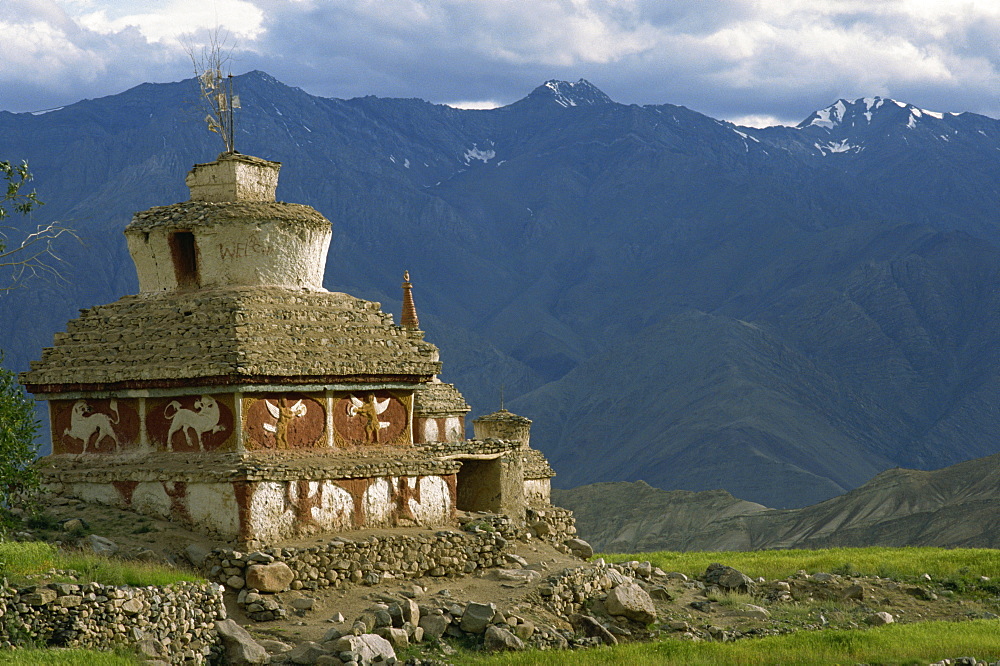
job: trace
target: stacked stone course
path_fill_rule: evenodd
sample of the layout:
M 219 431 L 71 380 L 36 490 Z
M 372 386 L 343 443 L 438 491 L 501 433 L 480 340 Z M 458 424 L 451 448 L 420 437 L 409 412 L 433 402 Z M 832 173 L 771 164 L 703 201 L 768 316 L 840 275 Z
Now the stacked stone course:
M 209 662 L 218 651 L 218 640 L 214 623 L 226 617 L 222 588 L 214 583 L 179 583 L 165 587 L 118 587 L 92 583 L 77 584 L 54 583 L 44 586 L 13 587 L 4 580 L 0 587 L 0 648 L 8 649 L 16 645 L 31 643 L 55 647 L 75 647 L 105 650 L 138 644 L 143 652 L 172 664 Z
M 398 535 L 370 536 L 359 539 L 337 538 L 326 544 L 305 548 L 269 548 L 249 554 L 230 549 L 215 549 L 208 555 L 203 566 L 211 579 L 236 589 L 243 589 L 247 578 L 247 568 L 256 564 L 281 562 L 288 566 L 294 576 L 289 587 L 294 590 L 344 586 L 350 584 L 375 583 L 388 576 L 399 578 L 438 577 L 467 574 L 479 569 L 503 566 L 505 556 L 513 551 L 510 531 L 506 538 L 500 530 L 473 533 L 442 530 L 428 535 L 412 536 Z

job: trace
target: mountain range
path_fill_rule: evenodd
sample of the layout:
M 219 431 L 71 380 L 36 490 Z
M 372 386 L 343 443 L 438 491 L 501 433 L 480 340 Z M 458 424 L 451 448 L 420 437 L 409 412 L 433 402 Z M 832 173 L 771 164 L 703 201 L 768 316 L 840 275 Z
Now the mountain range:
M 415 99 L 327 99 L 282 84 L 261 71 L 234 78 L 243 106 L 237 118 L 236 150 L 283 162 L 278 198 L 317 207 L 335 226 L 324 286 L 381 302 L 398 313 L 402 272 L 409 269 L 426 338 L 441 346 L 445 380 L 456 383 L 479 414 L 495 410 L 503 390 L 507 407 L 534 420 L 532 442 L 550 458 L 560 488 L 593 482 L 644 480 L 656 488 L 699 491 L 722 488 L 749 501 L 777 508 L 800 507 L 842 494 L 890 467 L 933 469 L 1000 451 L 1000 217 L 1000 121 L 974 114 L 934 113 L 891 99 L 839 100 L 793 127 L 743 128 L 679 106 L 618 104 L 588 82 L 548 81 L 512 105 L 490 110 L 460 110 Z M 76 229 L 82 242 L 61 245 L 63 282 L 36 282 L 0 300 L 0 332 L 9 365 L 22 370 L 78 310 L 138 290 L 121 231 L 136 210 L 187 199 L 183 176 L 192 164 L 212 160 L 222 146 L 205 128 L 195 80 L 149 85 L 40 114 L 0 112 L 0 158 L 29 161 L 44 206 L 24 226 L 59 218 Z
M 886 546 L 891 547 L 922 546 L 952 548 L 1000 548 L 1000 517 L 997 513 L 1000 491 L 995 481 L 1000 470 L 1000 454 L 936 470 L 926 471 L 896 468 L 881 473 L 866 484 L 840 496 L 804 508 L 776 510 L 735 498 L 726 491 L 665 491 L 641 482 L 607 482 L 554 491 L 553 502 L 573 510 L 580 535 L 601 552 L 693 551 Z

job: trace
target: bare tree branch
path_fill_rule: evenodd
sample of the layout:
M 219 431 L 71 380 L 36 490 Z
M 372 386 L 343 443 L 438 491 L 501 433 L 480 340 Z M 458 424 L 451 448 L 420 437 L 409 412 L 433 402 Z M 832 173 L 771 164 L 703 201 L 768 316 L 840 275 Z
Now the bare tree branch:
M 220 135 L 227 153 L 235 152 L 234 109 L 240 108 L 239 96 L 233 94 L 231 67 L 232 53 L 235 47 L 227 47 L 228 34 L 222 34 L 217 27 L 209 36 L 209 42 L 201 47 L 200 53 L 195 51 L 195 47 L 188 45 L 186 49 L 194 67 L 195 76 L 199 84 L 201 99 L 207 113 L 205 120 L 209 130 Z M 224 70 L 230 70 L 226 75 L 222 74 Z
M 17 230 L 12 227 L 0 227 L 0 294 L 7 292 L 24 285 L 30 278 L 44 276 L 60 281 L 64 279 L 56 266 L 64 261 L 55 253 L 55 240 L 63 236 L 71 236 L 79 240 L 77 234 L 71 229 L 57 222 L 40 225 L 14 246 L 7 246 L 8 233 Z

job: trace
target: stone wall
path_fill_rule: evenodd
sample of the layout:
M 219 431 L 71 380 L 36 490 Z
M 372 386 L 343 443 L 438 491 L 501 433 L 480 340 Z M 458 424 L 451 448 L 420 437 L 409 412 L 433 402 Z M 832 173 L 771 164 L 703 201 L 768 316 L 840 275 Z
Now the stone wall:
M 526 526 L 535 536 L 557 544 L 562 544 L 565 540 L 575 537 L 577 531 L 572 511 L 559 507 L 553 506 L 537 507 L 530 507 L 526 510 L 525 519 Z
M 487 528 L 474 533 L 443 530 L 433 534 L 416 536 L 396 535 L 370 536 L 356 539 L 336 538 L 326 544 L 307 548 L 269 548 L 249 554 L 229 549 L 217 549 L 210 552 L 201 566 L 208 576 L 234 590 L 242 590 L 260 579 L 263 569 L 249 570 L 255 566 L 284 570 L 277 563 L 286 565 L 292 578 L 284 583 L 290 589 L 313 589 L 365 583 L 373 584 L 388 576 L 400 578 L 437 577 L 470 573 L 479 569 L 505 565 L 504 555 L 513 552 L 509 519 L 497 525 L 495 521 L 486 521 Z M 272 593 L 281 590 L 259 590 Z
M 602 560 L 598 560 L 595 566 L 585 566 L 568 568 L 547 577 L 543 585 L 539 586 L 539 593 L 544 603 L 557 615 L 566 616 L 583 610 L 590 599 L 600 596 L 618 585 L 631 582 L 638 578 L 648 580 L 655 570 L 649 562 L 629 562 L 614 564 L 605 564 Z
M 54 583 L 45 586 L 11 587 L 4 580 L 0 588 L 0 649 L 28 643 L 54 647 L 76 647 L 109 650 L 117 646 L 138 644 L 143 653 L 173 663 L 205 663 L 218 648 L 218 640 L 213 623 L 226 617 L 221 587 L 212 583 L 180 583 L 166 587 L 116 587 L 93 583 L 80 584 Z

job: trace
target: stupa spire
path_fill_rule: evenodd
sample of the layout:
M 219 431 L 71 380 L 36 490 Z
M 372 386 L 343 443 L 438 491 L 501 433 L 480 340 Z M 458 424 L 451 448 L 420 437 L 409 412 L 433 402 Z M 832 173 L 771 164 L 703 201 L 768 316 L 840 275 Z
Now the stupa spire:
M 404 272 L 402 287 L 403 291 L 402 311 L 400 325 L 405 328 L 415 330 L 419 329 L 419 323 L 412 295 L 412 285 L 408 270 Z

